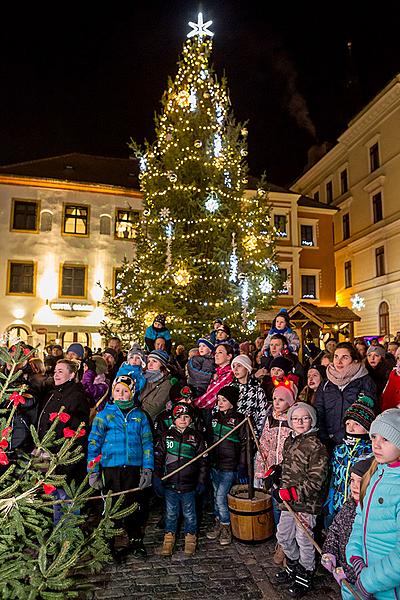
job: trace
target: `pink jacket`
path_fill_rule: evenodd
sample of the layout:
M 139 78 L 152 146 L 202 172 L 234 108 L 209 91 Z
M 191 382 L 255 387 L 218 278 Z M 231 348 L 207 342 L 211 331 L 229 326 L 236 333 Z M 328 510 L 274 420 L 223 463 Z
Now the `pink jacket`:
M 233 373 L 230 364 L 223 367 L 217 367 L 212 379 L 205 393 L 193 401 L 196 407 L 203 409 L 212 409 L 216 405 L 218 392 L 223 387 L 231 384 L 233 380 Z
M 261 456 L 260 452 L 257 452 L 255 462 L 255 476 L 260 479 L 264 478 L 266 472 L 272 465 L 276 465 L 281 463 L 283 459 L 283 449 L 284 443 L 291 430 L 288 425 L 286 413 L 278 417 L 274 411 L 267 417 L 260 440 Z

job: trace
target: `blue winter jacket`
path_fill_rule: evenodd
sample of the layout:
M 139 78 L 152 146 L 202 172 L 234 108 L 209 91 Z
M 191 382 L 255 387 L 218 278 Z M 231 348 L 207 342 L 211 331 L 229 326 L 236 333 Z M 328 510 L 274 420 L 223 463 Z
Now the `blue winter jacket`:
M 147 351 L 150 352 L 154 350 L 155 340 L 158 338 L 164 338 L 166 342 L 166 351 L 169 355 L 171 353 L 172 343 L 170 331 L 165 327 L 158 329 L 154 328 L 152 324 L 145 330 L 145 343 Z
M 141 366 L 135 365 L 130 365 L 127 361 L 122 363 L 117 373 L 116 377 L 123 375 L 130 377 L 136 381 L 136 391 L 141 392 L 146 384 L 146 380 L 143 374 L 143 370 L 142 370 Z
M 352 556 L 360 556 L 367 566 L 361 571 L 360 580 L 365 589 L 378 600 L 400 600 L 400 461 L 390 465 L 379 465 L 370 482 L 363 503 L 363 508 L 358 504 L 356 517 L 353 528 L 346 550 L 346 559 L 349 564 Z
M 105 467 L 139 466 L 145 469 L 154 469 L 153 438 L 148 418 L 140 408 L 134 408 L 125 415 L 115 403 L 108 403 L 104 409 L 95 416 L 89 436 L 88 451 L 88 463 L 101 454 L 100 466 Z M 94 470 L 98 469 L 97 463 Z

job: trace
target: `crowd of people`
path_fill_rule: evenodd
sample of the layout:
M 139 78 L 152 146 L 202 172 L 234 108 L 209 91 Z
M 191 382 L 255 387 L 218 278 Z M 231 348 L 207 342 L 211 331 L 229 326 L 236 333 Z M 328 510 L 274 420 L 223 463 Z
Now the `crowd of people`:
M 7 452 L 10 461 L 21 452 L 33 452 L 30 424 L 35 426 L 42 440 L 62 406 L 69 416 L 68 427 L 75 432 L 83 425 L 84 434 L 75 440 L 82 450 L 82 459 L 64 469 L 67 480 L 82 481 L 89 472 L 89 484 L 96 490 L 119 492 L 135 489 L 123 497 L 126 506 L 136 502 L 139 508 L 121 522 L 123 533 L 113 539 L 112 551 L 117 559 L 127 552 L 139 558 L 147 557 L 144 538 L 150 508 L 158 502 L 163 512 L 164 541 L 158 552 L 165 557 L 173 554 L 180 525 L 184 534 L 184 553 L 192 556 L 196 550 L 199 525 L 205 507 L 212 503 L 215 521 L 206 537 L 226 546 L 233 541 L 227 497 L 233 485 L 248 482 L 271 493 L 277 545 L 273 561 L 279 566 L 272 584 L 287 587 L 289 594 L 299 599 L 311 589 L 317 562 L 310 536 L 318 536 L 324 545 L 321 563 L 334 576 L 346 598 L 353 597 L 346 584 L 352 585 L 361 599 L 400 598 L 400 344 L 396 341 L 383 345 L 374 339 L 369 345 L 362 339 L 337 343 L 333 337 L 326 341 L 324 350 L 314 347 L 302 363 L 299 358 L 300 341 L 284 308 L 276 316 L 267 335 L 239 343 L 232 337 L 229 325 L 219 318 L 189 352 L 181 345 L 174 346 L 164 315 L 158 315 L 144 333 L 144 347 L 137 343 L 124 350 L 118 337 L 111 338 L 102 352 L 73 342 L 64 352 L 62 346 L 52 344 L 42 362 L 31 347 L 23 348 L 29 358 L 20 360 L 18 384 L 24 385 L 25 403 L 19 405 L 14 416 L 12 436 Z M 249 443 L 246 418 L 250 416 L 259 446 Z M 61 438 L 65 424 L 58 422 L 57 432 Z M 56 498 L 66 497 L 64 490 L 56 489 Z M 249 447 L 254 452 L 248 465 Z M 1 367 L 5 374 L 11 365 Z

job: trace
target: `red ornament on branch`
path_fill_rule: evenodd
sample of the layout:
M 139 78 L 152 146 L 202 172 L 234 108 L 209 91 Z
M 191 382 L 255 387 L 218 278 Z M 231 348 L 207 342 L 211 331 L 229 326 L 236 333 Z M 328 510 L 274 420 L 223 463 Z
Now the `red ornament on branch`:
M 71 438 L 78 437 L 76 438 L 82 437 L 86 435 L 86 431 L 85 429 L 81 429 L 78 433 L 70 428 L 68 427 L 67 427 L 63 429 L 63 434 L 65 438 Z
M 20 404 L 25 404 L 26 402 L 25 398 L 20 394 L 18 392 L 14 392 L 10 395 L 9 399 L 14 405 L 16 407 Z
M 56 487 L 54 485 L 48 484 L 43 484 L 43 487 L 44 493 L 49 495 L 50 494 L 55 491 L 56 491 Z
M 52 423 L 58 416 L 60 422 L 65 423 L 67 423 L 70 419 L 70 415 L 67 413 L 62 412 L 62 413 L 53 412 L 51 413 L 50 414 L 49 419 Z
M 95 464 L 99 463 L 102 457 L 102 455 L 100 454 L 88 463 L 88 468 L 91 469 L 93 468 Z
M 0 450 L 0 465 L 4 466 L 9 464 L 9 461 L 7 456 L 5 452 L 1 449 Z

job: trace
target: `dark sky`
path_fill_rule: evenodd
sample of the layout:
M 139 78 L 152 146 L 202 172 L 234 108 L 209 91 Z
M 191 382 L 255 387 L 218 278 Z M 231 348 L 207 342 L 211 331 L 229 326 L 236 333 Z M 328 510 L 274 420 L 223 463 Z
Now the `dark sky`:
M 82 1 L 63 3 L 54 2 L 47 10 L 38 3 L 29 9 L 16 6 L 7 21 L 3 19 L 0 40 L 0 165 L 70 152 L 124 157 L 128 155 L 127 143 L 131 137 L 140 142 L 154 137 L 153 116 L 158 109 L 169 75 L 174 76 L 182 45 L 189 30 L 188 20 L 196 21 L 200 5 L 192 0 L 109 2 L 104 7 L 99 3 Z M 266 171 L 269 181 L 288 186 L 302 171 L 307 161 L 307 148 L 317 141 L 334 141 L 343 130 L 355 106 L 345 89 L 348 74 L 347 41 L 352 40 L 361 105 L 371 99 L 400 69 L 400 36 L 396 2 L 379 2 L 371 9 L 363 2 L 267 2 L 211 0 L 202 4 L 204 19 L 213 19 L 214 43 L 213 63 L 218 73 L 226 72 L 234 114 L 239 121 L 249 120 L 249 165 L 254 176 Z

